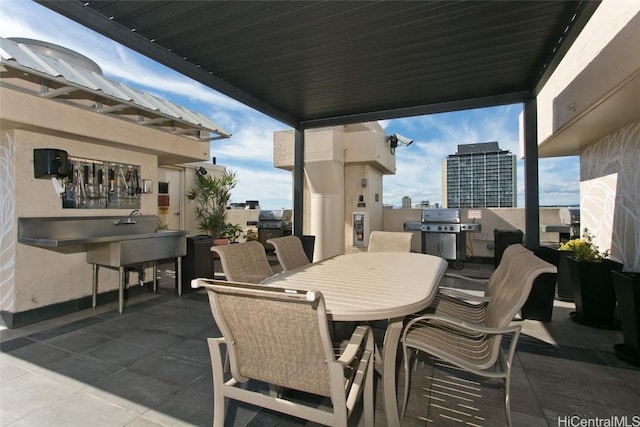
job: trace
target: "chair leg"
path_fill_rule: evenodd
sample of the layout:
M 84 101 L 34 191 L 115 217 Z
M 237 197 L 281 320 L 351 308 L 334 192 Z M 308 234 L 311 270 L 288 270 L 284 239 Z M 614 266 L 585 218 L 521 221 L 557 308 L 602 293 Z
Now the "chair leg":
M 508 426 L 511 427 L 512 425 L 511 413 L 510 408 L 510 396 L 509 392 L 510 382 L 510 376 L 505 377 L 505 410 L 507 421 Z
M 520 330 L 519 329 L 515 331 L 510 343 L 509 350 L 507 357 L 505 358 L 501 350 L 499 353 L 500 360 L 503 364 L 503 372 L 505 372 L 505 410 L 508 426 L 512 427 L 512 420 L 510 406 L 510 390 L 511 374 L 515 352 L 520 334 Z
M 363 407 L 365 426 L 369 427 L 375 425 L 374 414 L 375 409 L 374 406 L 374 373 L 375 367 L 374 354 L 371 354 L 369 361 L 367 364 L 367 370 L 365 382 L 365 386 L 363 400 Z
M 409 391 L 410 387 L 411 367 L 411 360 L 413 356 L 414 352 L 405 345 L 403 345 L 403 349 L 404 367 L 405 376 L 402 407 L 400 414 L 401 421 L 404 417 L 408 402 Z
M 505 410 L 507 421 L 508 426 L 511 427 L 512 425 L 512 421 L 510 407 L 510 393 L 511 371 L 513 360 L 510 358 L 505 361 L 505 369 L 506 375 L 504 379 L 505 395 Z
M 208 342 L 212 364 L 213 388 L 213 427 L 224 427 L 225 409 L 224 394 L 223 390 L 224 384 L 224 372 L 223 363 L 221 355 L 221 346 L 218 342 L 222 339 L 208 338 Z

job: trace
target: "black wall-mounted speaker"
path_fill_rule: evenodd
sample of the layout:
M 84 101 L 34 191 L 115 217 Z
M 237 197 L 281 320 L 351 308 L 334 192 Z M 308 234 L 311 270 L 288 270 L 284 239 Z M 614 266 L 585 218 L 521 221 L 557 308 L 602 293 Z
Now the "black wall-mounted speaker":
M 69 172 L 69 165 L 67 151 L 56 149 L 34 149 L 34 177 L 36 178 L 63 177 L 67 176 Z

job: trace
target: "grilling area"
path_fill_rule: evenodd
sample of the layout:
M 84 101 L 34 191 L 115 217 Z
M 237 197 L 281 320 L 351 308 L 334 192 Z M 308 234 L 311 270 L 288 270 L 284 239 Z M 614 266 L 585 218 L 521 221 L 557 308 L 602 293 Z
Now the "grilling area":
M 435 255 L 446 259 L 453 262 L 453 267 L 457 269 L 463 268 L 466 255 L 467 232 L 475 232 L 481 230 L 481 225 L 475 222 L 461 223 L 461 214 L 459 209 L 423 209 L 420 223 L 412 222 L 407 222 L 403 225 L 405 230 L 414 230 L 419 229 L 421 232 L 421 253 Z
M 291 235 L 292 233 L 292 211 L 289 209 L 282 209 L 280 210 L 260 210 L 256 226 L 258 231 L 258 241 L 265 246 L 266 250 L 273 250 L 273 246 L 267 243 L 268 239 Z

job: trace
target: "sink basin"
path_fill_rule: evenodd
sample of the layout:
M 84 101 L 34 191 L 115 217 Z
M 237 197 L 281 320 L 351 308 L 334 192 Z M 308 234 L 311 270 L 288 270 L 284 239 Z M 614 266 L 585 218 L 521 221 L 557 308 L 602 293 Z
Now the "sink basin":
M 186 230 L 158 230 L 153 232 L 95 238 L 87 240 L 87 261 L 92 264 L 113 267 L 118 267 L 162 259 L 175 258 L 186 255 Z
M 118 281 L 119 293 L 119 312 L 123 313 L 124 301 L 124 290 L 126 283 L 125 266 L 166 259 L 176 258 L 178 295 L 181 295 L 181 257 L 186 255 L 187 230 L 156 230 L 159 217 L 151 215 L 145 216 L 136 216 L 134 221 L 130 216 L 125 218 L 113 216 L 18 218 L 18 241 L 23 244 L 49 248 L 68 247 L 76 245 L 86 245 L 88 263 L 93 264 L 93 307 L 96 308 L 98 287 L 98 271 L 100 266 L 118 269 L 120 273 Z M 153 273 L 153 287 L 156 292 L 156 275 L 157 269 L 154 264 Z

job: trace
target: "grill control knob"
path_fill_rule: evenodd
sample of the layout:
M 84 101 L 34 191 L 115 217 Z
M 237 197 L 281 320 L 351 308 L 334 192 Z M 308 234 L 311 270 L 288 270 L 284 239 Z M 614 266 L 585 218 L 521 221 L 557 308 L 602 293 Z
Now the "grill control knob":
M 426 227 L 427 232 L 428 231 L 432 230 L 431 229 L 431 228 L 428 224 Z
M 442 226 L 438 226 L 438 230 L 441 231 L 442 230 Z
M 450 226 L 450 230 L 453 231 L 454 229 L 454 227 L 452 226 Z

